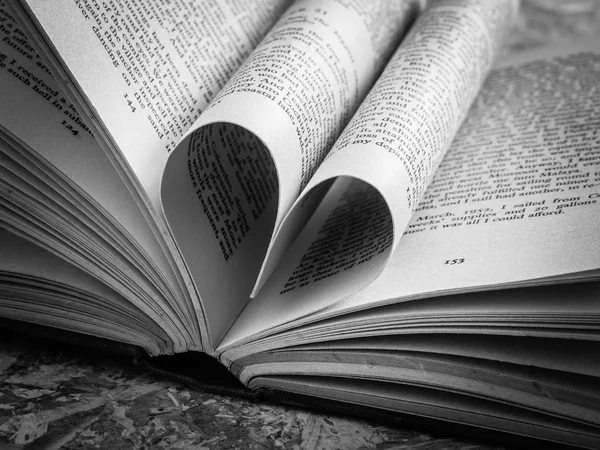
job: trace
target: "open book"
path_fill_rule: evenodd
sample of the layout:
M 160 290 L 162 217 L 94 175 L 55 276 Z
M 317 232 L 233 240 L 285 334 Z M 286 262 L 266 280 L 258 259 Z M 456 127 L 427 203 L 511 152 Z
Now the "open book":
M 152 356 L 198 351 L 214 356 L 250 389 L 323 399 L 592 448 L 600 446 L 600 283 L 600 100 L 600 44 L 588 42 L 500 59 L 496 56 L 519 8 L 514 0 L 396 1 L 328 0 L 181 1 L 5 0 L 0 6 L 0 316 L 139 346 Z

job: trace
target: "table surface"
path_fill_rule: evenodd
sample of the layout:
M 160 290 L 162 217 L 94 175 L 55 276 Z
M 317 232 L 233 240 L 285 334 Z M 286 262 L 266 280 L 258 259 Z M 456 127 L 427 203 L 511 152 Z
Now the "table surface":
M 183 448 L 193 450 L 231 448 L 280 449 L 376 449 L 399 450 L 463 449 L 476 450 L 505 448 L 489 442 L 483 443 L 461 438 L 434 435 L 411 429 L 391 428 L 364 421 L 335 416 L 316 414 L 310 411 L 210 394 L 143 372 L 129 360 L 64 346 L 19 338 L 0 341 L 0 447 L 20 449 L 95 448 L 127 449 L 140 448 Z M 524 0 L 519 20 L 506 45 L 505 53 L 591 35 L 600 36 L 600 0 Z

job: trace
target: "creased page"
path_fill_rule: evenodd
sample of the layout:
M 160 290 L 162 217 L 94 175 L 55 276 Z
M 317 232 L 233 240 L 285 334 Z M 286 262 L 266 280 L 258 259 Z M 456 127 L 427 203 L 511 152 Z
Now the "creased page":
M 220 338 L 246 303 L 272 233 L 324 158 L 378 75 L 420 7 L 420 3 L 412 0 L 394 2 L 353 0 L 302 0 L 292 6 L 211 104 L 171 156 L 163 177 L 162 198 L 164 212 L 202 296 L 216 300 L 206 302 L 213 337 Z M 303 203 L 294 228 L 301 228 L 326 190 L 322 189 Z
M 518 2 L 511 0 L 492 2 L 464 0 L 451 2 L 437 1 L 419 18 L 329 155 L 310 181 L 288 216 L 294 218 L 296 207 L 305 203 L 305 195 L 312 195 L 311 190 L 339 177 L 356 180 L 348 186 L 363 195 L 372 190 L 380 195 L 370 194 L 371 202 L 357 208 L 355 219 L 335 220 L 340 208 L 331 209 L 331 217 L 304 229 L 303 234 L 280 261 L 265 263 L 277 268 L 265 286 L 265 297 L 285 295 L 312 306 L 321 302 L 326 305 L 352 294 L 372 281 L 380 274 L 403 233 L 420 199 L 480 88 L 506 33 L 517 14 Z M 312 243 L 321 242 L 322 234 L 330 234 L 319 254 Z M 285 234 L 288 224 L 284 222 L 276 239 Z M 373 207 L 369 215 L 365 213 L 369 204 Z M 382 199 L 384 208 L 375 207 Z M 334 258 L 330 253 L 345 256 Z M 373 225 L 388 221 L 388 225 Z M 302 281 L 292 283 L 298 276 Z M 338 222 L 332 230 L 331 222 Z

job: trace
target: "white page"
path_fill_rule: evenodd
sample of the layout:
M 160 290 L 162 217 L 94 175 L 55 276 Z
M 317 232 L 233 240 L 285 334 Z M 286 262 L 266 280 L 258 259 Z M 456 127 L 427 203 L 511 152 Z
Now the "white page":
M 292 0 L 268 0 L 212 2 L 207 0 L 191 4 L 182 0 L 165 3 L 160 1 L 119 3 L 93 2 L 74 3 L 68 0 L 49 3 L 34 0 L 29 2 L 7 1 L 27 27 L 47 65 L 53 68 L 60 84 L 86 118 L 88 124 L 146 216 L 154 233 L 158 236 L 183 290 L 179 298 L 186 302 L 190 319 L 200 324 L 202 346 L 210 346 L 204 323 L 204 310 L 191 279 L 164 222 L 159 203 L 159 183 L 168 154 L 202 111 Z
M 4 24 L 11 32 L 6 41 L 0 41 L 0 62 L 0 92 L 4 101 L 0 104 L 0 126 L 18 143 L 33 149 L 34 154 L 46 161 L 63 173 L 71 183 L 91 195 L 116 223 L 125 228 L 143 248 L 152 253 L 153 258 L 159 259 L 160 250 L 156 251 L 156 240 L 148 226 L 144 225 L 145 219 L 122 181 L 92 135 L 80 125 L 81 120 L 51 75 L 41 66 L 43 62 L 33 51 L 24 55 L 8 43 L 15 45 L 16 39 L 23 39 L 21 30 L 7 18 L 5 8 L 0 8 L 0 17 L 5 18 Z
M 82 105 L 102 137 L 107 139 L 107 146 L 138 180 L 155 209 L 159 210 L 158 192 L 160 179 L 168 154 L 214 96 L 289 3 L 283 0 L 243 2 L 204 2 L 194 5 L 181 0 L 170 2 L 120 2 L 116 4 L 86 1 L 77 4 L 69 0 L 47 2 L 32 0 L 24 2 L 30 16 L 35 18 L 43 37 L 51 42 L 54 52 L 46 52 L 44 56 L 59 62 L 60 82 L 68 82 L 71 94 L 84 101 Z
M 353 266 L 347 266 L 324 284 L 319 277 L 308 277 L 318 283 L 310 289 L 303 287 L 299 291 L 289 292 L 285 287 L 295 271 L 289 260 L 282 264 L 257 299 L 257 303 L 283 302 L 304 305 L 305 311 L 296 311 L 301 317 L 316 307 L 330 305 L 350 294 L 346 279 L 361 280 L 361 285 L 354 284 L 355 290 L 364 287 L 381 273 L 389 254 L 397 244 L 424 189 L 449 145 L 477 92 L 506 31 L 514 19 L 517 5 L 512 1 L 488 3 L 467 0 L 450 5 L 437 1 L 419 18 L 325 161 L 310 181 L 303 195 L 325 181 L 337 177 L 345 176 L 364 181 L 378 191 L 386 202 L 390 212 L 392 227 L 382 229 L 380 234 L 361 244 L 368 249 L 376 239 L 388 244 L 387 254 L 377 247 L 378 261 L 361 259 L 358 251 Z M 314 260 L 313 273 L 323 270 L 321 265 Z M 310 239 L 306 239 L 305 249 L 309 249 Z M 295 204 L 302 205 L 302 195 Z M 340 282 L 336 290 L 335 278 Z
M 535 205 L 528 206 L 527 216 L 517 220 L 484 221 L 493 217 L 508 218 L 517 214 L 504 215 L 498 203 L 510 205 L 545 199 L 550 212 L 558 211 L 554 198 L 566 196 L 562 191 L 543 193 L 532 197 L 528 195 L 507 203 L 507 199 L 492 199 L 475 202 L 496 210 L 497 216 L 483 217 L 489 210 L 472 213 L 481 217 L 479 222 L 467 226 L 468 219 L 461 220 L 462 226 L 445 227 L 430 223 L 422 232 L 411 232 L 411 225 L 421 222 L 418 218 L 434 211 L 442 215 L 432 219 L 452 224 L 452 217 L 464 217 L 471 204 L 461 204 L 419 209 L 383 272 L 373 284 L 336 305 L 331 302 L 284 302 L 284 297 L 257 298 L 246 309 L 224 342 L 229 344 L 245 337 L 310 315 L 325 308 L 322 315 L 315 315 L 307 321 L 402 300 L 453 292 L 553 281 L 551 277 L 567 278 L 569 274 L 589 271 L 594 274 L 600 266 L 597 229 L 600 202 L 593 203 L 599 186 L 585 186 L 593 182 L 577 184 L 576 196 L 581 200 L 560 203 L 584 203 L 568 207 L 560 214 L 535 215 Z M 594 41 L 571 47 L 531 53 L 501 64 L 491 75 L 494 86 L 486 85 L 447 156 L 448 164 L 473 161 L 472 151 L 488 152 L 493 147 L 480 144 L 470 147 L 468 137 L 484 125 L 477 121 L 484 118 L 488 124 L 495 121 L 485 117 L 487 97 L 505 92 L 513 111 L 523 111 L 532 117 L 526 124 L 535 123 L 535 107 L 523 105 L 524 98 L 508 88 L 520 79 L 514 72 L 502 82 L 503 67 L 539 60 L 538 66 L 547 67 L 551 77 L 561 72 L 552 69 L 558 64 L 573 65 L 565 55 L 581 52 L 582 57 L 574 57 L 581 70 L 571 73 L 569 80 L 581 75 L 582 83 L 573 83 L 570 95 L 579 106 L 574 109 L 579 114 L 590 117 L 591 125 L 598 116 L 598 105 L 587 93 L 598 88 L 599 77 L 585 75 L 598 70 L 598 43 Z M 497 149 L 514 148 L 524 152 L 549 151 L 558 147 L 554 138 L 542 146 L 521 147 L 518 134 Z M 438 200 L 448 174 L 443 163 L 439 173 L 441 178 L 434 178 L 430 190 L 425 193 L 425 205 L 433 205 L 431 198 Z M 536 99 L 560 112 L 559 98 L 546 89 L 547 95 Z M 592 147 L 590 157 L 596 154 L 597 140 L 593 127 L 584 134 L 593 139 L 588 142 Z M 452 186 L 443 195 L 453 199 L 466 197 L 465 193 Z M 542 75 L 527 77 L 528 70 L 523 70 L 524 82 L 533 83 Z M 580 173 L 585 173 L 583 164 L 589 164 L 593 160 L 583 160 L 577 163 Z M 564 134 L 570 121 L 565 121 L 558 130 Z M 550 53 L 562 58 L 548 64 Z M 502 108 L 489 110 L 501 114 Z M 536 155 L 533 159 L 537 161 L 545 156 Z M 543 142 L 546 137 L 534 135 Z M 590 52 L 596 55 L 590 62 Z M 506 176 L 509 183 L 515 177 Z M 508 173 L 510 166 L 501 169 Z M 553 184 L 558 176 L 551 176 Z M 557 131 L 547 130 L 551 135 Z M 528 192 L 535 189 L 527 187 Z
M 362 180 L 377 189 L 388 204 L 393 226 L 387 233 L 391 251 L 396 246 L 423 192 L 479 89 L 506 32 L 516 16 L 517 2 L 483 2 L 467 0 L 449 5 L 443 2 L 435 2 L 419 19 L 399 48 L 365 101 L 305 190 L 296 203 L 300 205 L 311 188 L 335 177 L 346 176 Z M 358 256 L 352 268 L 347 268 L 355 277 L 366 274 Z M 385 257 L 377 268 L 373 267 L 363 286 L 374 279 L 384 267 Z M 322 286 L 331 300 L 334 295 L 331 289 Z M 385 240 L 383 235 L 372 238 Z
M 325 0 L 304 0 L 292 6 L 211 104 L 170 157 L 163 179 L 162 202 L 167 219 L 201 295 L 206 299 L 207 316 L 213 338 L 218 341 L 246 303 L 271 234 L 320 163 L 364 96 L 417 10 L 418 2 L 376 2 Z M 305 208 L 310 213 L 314 204 Z
M 412 219 L 390 269 L 375 291 L 360 293 L 355 300 L 382 297 L 384 290 L 395 295 L 515 282 L 594 270 L 600 268 L 599 240 L 596 229 L 600 214 L 600 180 L 595 173 L 600 165 L 597 155 L 599 140 L 594 125 L 600 116 L 600 106 L 589 93 L 600 89 L 598 69 L 600 60 L 597 41 L 590 41 L 573 47 L 534 52 L 503 62 L 494 70 L 457 138 L 450 153 L 441 166 L 422 203 Z M 433 273 L 435 277 L 427 280 L 423 275 Z M 457 172 L 456 167 L 464 167 L 464 172 Z
M 4 39 L 0 43 L 0 92 L 4 100 L 0 105 L 0 125 L 7 135 L 4 139 L 19 150 L 4 147 L 4 152 L 33 174 L 41 171 L 46 181 L 55 183 L 67 191 L 71 202 L 75 198 L 82 203 L 76 206 L 92 220 L 100 221 L 109 234 L 108 238 L 117 240 L 127 247 L 133 262 L 144 267 L 145 276 L 149 277 L 165 298 L 173 304 L 175 298 L 185 298 L 177 275 L 147 220 L 110 162 L 39 57 L 31 48 L 20 29 L 7 13 L 5 8 L 0 5 L 0 17 L 6 31 Z M 196 314 L 193 309 L 182 303 L 178 306 L 180 319 L 188 331 L 190 344 L 195 347 L 199 345 L 198 324 L 188 319 Z M 54 194 L 48 189 L 48 195 Z

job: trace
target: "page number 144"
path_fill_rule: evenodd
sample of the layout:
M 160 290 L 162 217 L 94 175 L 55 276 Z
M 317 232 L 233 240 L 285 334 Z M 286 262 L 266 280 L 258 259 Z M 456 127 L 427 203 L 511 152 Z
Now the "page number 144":
M 463 258 L 456 258 L 458 259 L 453 259 L 445 260 L 445 265 L 454 265 L 461 264 L 465 262 L 465 259 Z

